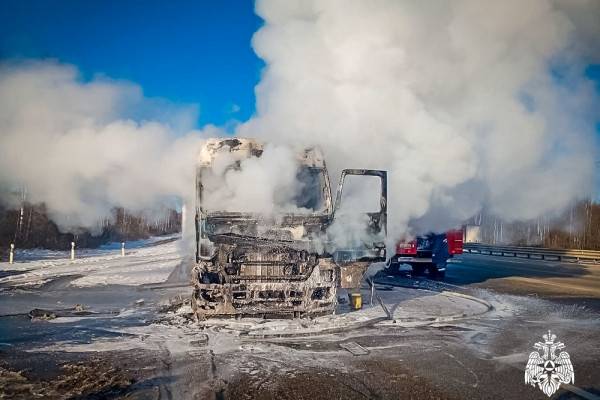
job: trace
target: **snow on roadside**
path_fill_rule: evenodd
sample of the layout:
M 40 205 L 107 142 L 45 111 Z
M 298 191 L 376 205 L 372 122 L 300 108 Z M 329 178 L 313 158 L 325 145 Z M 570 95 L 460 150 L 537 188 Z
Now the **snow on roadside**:
M 159 283 L 166 281 L 170 274 L 181 261 L 181 257 L 173 257 L 158 262 L 153 260 L 140 265 L 126 264 L 92 272 L 81 278 L 79 278 L 71 282 L 72 286 L 84 287 L 113 284 L 135 286 L 144 284 Z
M 38 248 L 34 249 L 17 249 L 15 251 L 15 262 L 14 266 L 18 266 L 26 262 L 28 263 L 33 261 L 70 259 L 70 249 L 60 250 L 51 250 Z M 76 248 L 76 254 L 77 258 L 87 258 L 92 257 L 116 255 L 120 254 L 121 246 L 121 242 L 111 242 L 100 246 L 96 249 L 82 248 L 83 249 Z M 168 240 L 176 240 L 182 235 L 178 233 L 173 235 L 155 236 L 145 239 L 125 242 L 126 251 L 150 246 L 156 243 Z M 14 269 L 11 265 L 10 269 Z
M 169 240 L 174 240 L 180 238 L 181 234 L 179 233 L 170 235 L 158 236 L 151 237 L 147 239 L 143 239 L 132 241 L 125 242 L 126 249 L 136 249 L 150 246 L 157 243 Z M 99 247 L 99 250 L 121 250 L 121 242 L 110 242 Z
M 138 241 L 135 245 L 139 247 L 135 249 L 127 249 L 126 256 L 121 256 L 119 251 L 107 248 L 90 250 L 85 257 L 81 257 L 79 252 L 76 260 L 72 262 L 68 259 L 38 259 L 34 261 L 16 263 L 11 265 L 4 263 L 0 264 L 0 269 L 25 272 L 0 278 L 0 284 L 23 287 L 40 285 L 49 280 L 64 276 L 75 275 L 82 276 L 72 281 L 71 285 L 83 287 L 114 284 L 121 285 L 137 285 L 164 282 L 172 271 L 181 263 L 182 259 L 179 249 L 179 240 L 158 244 L 153 244 L 173 237 L 157 237 L 144 241 Z

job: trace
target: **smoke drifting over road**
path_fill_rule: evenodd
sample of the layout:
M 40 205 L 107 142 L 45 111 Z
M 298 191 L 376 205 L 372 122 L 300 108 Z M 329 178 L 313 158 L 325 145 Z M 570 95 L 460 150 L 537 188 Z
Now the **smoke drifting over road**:
M 268 141 L 322 145 L 330 166 L 335 170 L 345 167 L 378 168 L 390 170 L 390 227 L 402 231 L 411 224 L 415 231 L 446 228 L 474 214 L 486 203 L 493 212 L 509 219 L 529 218 L 565 207 L 573 198 L 590 193 L 596 152 L 593 130 L 593 112 L 598 111 L 597 92 L 583 74 L 585 62 L 598 55 L 597 50 L 583 45 L 595 28 L 581 19 L 585 13 L 600 16 L 597 2 L 568 2 L 569 9 L 561 8 L 562 4 L 546 0 L 489 2 L 471 1 L 436 2 L 360 1 L 262 1 L 257 2 L 256 10 L 266 23 L 253 39 L 254 49 L 268 64 L 257 90 L 257 116 L 239 130 L 242 135 L 261 136 Z
M 0 200 L 9 204 L 21 198 L 6 194 L 24 187 L 29 202 L 45 202 L 52 218 L 64 229 L 75 227 L 95 227 L 102 218 L 110 217 L 113 206 L 123 206 L 130 210 L 145 210 L 162 205 L 172 205 L 174 196 L 188 197 L 193 190 L 193 165 L 200 137 L 192 132 L 184 136 L 174 137 L 174 130 L 185 127 L 193 116 L 194 109 L 168 109 L 169 105 L 144 99 L 139 88 L 132 84 L 99 79 L 86 83 L 79 82 L 75 68 L 50 62 L 2 66 L 0 70 L 0 187 L 4 192 Z M 147 113 L 154 119 L 161 115 L 164 122 L 135 121 L 129 117 L 134 114 Z
M 334 181 L 342 167 L 387 169 L 389 173 L 389 226 L 395 235 L 448 228 L 478 212 L 483 205 L 506 219 L 525 219 L 556 211 L 592 191 L 596 150 L 594 119 L 599 111 L 598 93 L 583 71 L 588 62 L 600 61 L 597 42 L 599 3 L 592 1 L 561 2 L 546 0 L 484 2 L 471 0 L 447 2 L 351 1 L 257 1 L 256 11 L 266 22 L 253 38 L 253 47 L 267 65 L 257 89 L 257 115 L 238 127 L 236 134 L 295 148 L 318 145 L 323 150 Z M 164 105 L 144 98 L 138 86 L 103 79 L 81 84 L 74 69 L 49 62 L 5 67 L 0 70 L 0 186 L 26 185 L 33 201 L 45 201 L 63 226 L 92 224 L 115 204 L 136 210 L 159 204 L 171 195 L 186 197 L 193 188 L 194 157 L 202 137 L 224 135 L 213 127 L 182 135 L 195 110 L 171 108 L 166 114 Z M 162 122 L 150 122 L 159 109 Z M 255 200 L 267 201 L 263 194 Z M 272 187 L 286 186 L 281 181 Z

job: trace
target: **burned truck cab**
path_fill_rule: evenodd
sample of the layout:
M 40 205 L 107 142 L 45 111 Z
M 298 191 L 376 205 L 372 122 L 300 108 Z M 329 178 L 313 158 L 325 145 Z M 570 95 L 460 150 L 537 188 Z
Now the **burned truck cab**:
M 216 316 L 293 317 L 333 313 L 337 304 L 338 288 L 359 288 L 365 271 L 371 262 L 385 260 L 385 248 L 370 242 L 363 246 L 338 246 L 327 231 L 336 222 L 342 190 L 338 189 L 338 199 L 333 203 L 329 178 L 322 154 L 316 148 L 306 149 L 295 155 L 296 179 L 293 193 L 289 194 L 287 208 L 267 213 L 245 208 L 243 202 L 238 203 L 240 210 L 235 210 L 218 196 L 208 199 L 212 191 L 223 191 L 229 173 L 234 173 L 244 167 L 244 160 L 262 157 L 265 147 L 253 139 L 207 139 L 198 158 L 196 186 L 196 263 L 192 271 L 192 308 L 200 319 Z M 367 228 L 377 239 L 385 235 L 386 203 L 386 171 L 358 170 L 345 170 L 340 181 L 340 187 L 347 174 L 378 176 L 381 180 L 381 209 L 367 217 L 371 222 Z

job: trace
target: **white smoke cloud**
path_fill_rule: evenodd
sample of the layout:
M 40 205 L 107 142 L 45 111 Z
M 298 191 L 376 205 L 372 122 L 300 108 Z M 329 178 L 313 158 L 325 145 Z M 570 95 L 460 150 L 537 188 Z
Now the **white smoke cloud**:
M 64 230 L 73 227 L 94 227 L 101 219 L 110 216 L 113 206 L 122 206 L 133 211 L 154 208 L 162 204 L 173 204 L 174 196 L 180 199 L 191 198 L 194 188 L 194 160 L 200 141 L 198 134 L 176 135 L 175 130 L 185 128 L 194 118 L 195 110 L 191 108 L 178 108 L 161 101 L 145 99 L 142 95 L 140 88 L 130 83 L 97 79 L 85 83 L 80 81 L 75 68 L 50 61 L 0 66 L 0 185 L 5 191 L 21 187 L 26 189 L 29 201 L 46 203 L 51 215 Z M 164 122 L 135 121 L 128 116 L 149 113 L 157 120 L 162 118 Z M 1 200 L 10 202 L 11 198 L 4 196 Z
M 289 212 L 294 211 L 294 198 L 297 192 L 299 183 L 295 177 L 299 168 L 297 160 L 297 154 L 287 146 L 276 146 L 268 144 L 264 148 L 261 157 L 236 158 L 236 152 L 231 152 L 227 149 L 217 154 L 211 169 L 206 171 L 202 177 L 204 189 L 203 207 L 209 210 L 256 213 L 270 215 L 281 212 Z M 235 162 L 240 162 L 239 168 L 231 168 Z
M 272 211 L 276 193 L 293 193 L 294 174 L 288 162 L 279 157 L 298 148 L 319 145 L 324 151 L 334 186 L 342 168 L 372 168 L 389 170 L 389 227 L 393 235 L 445 229 L 477 213 L 484 204 L 505 219 L 525 219 L 554 212 L 592 191 L 596 146 L 593 123 L 599 109 L 598 94 L 582 72 L 587 62 L 600 60 L 597 37 L 600 6 L 592 0 L 567 0 L 417 2 L 342 0 L 258 0 L 255 10 L 266 22 L 253 38 L 254 50 L 267 63 L 257 89 L 257 114 L 237 128 L 236 134 L 274 143 L 277 151 L 263 161 L 246 161 L 241 172 L 228 174 L 227 184 L 216 191 L 232 207 L 239 206 L 262 212 Z M 156 206 L 174 196 L 189 200 L 194 189 L 194 161 L 202 137 L 223 135 L 223 131 L 213 127 L 191 132 L 197 110 L 143 97 L 140 87 L 130 83 L 99 78 L 83 83 L 74 68 L 51 61 L 0 66 L 0 188 L 26 186 L 32 201 L 44 201 L 61 226 L 92 226 L 116 205 L 135 210 Z M 248 192 L 250 181 L 262 178 L 261 191 Z M 236 191 L 251 196 L 250 202 L 236 203 Z
M 591 31 L 578 25 L 587 11 L 598 12 L 594 2 L 579 2 L 577 6 L 548 0 L 485 2 L 470 0 L 447 2 L 417 2 L 344 0 L 290 1 L 259 0 L 255 10 L 266 22 L 253 38 L 253 47 L 267 64 L 257 91 L 257 116 L 240 127 L 239 134 L 276 142 L 322 146 L 332 171 L 347 167 L 388 169 L 390 184 L 390 228 L 399 234 L 411 226 L 414 231 L 446 228 L 476 213 L 484 204 L 506 219 L 530 218 L 565 207 L 570 201 L 590 193 L 596 149 L 593 132 L 593 112 L 598 99 L 592 84 L 583 77 L 584 57 L 595 52 L 586 46 L 587 55 L 580 48 L 579 33 Z

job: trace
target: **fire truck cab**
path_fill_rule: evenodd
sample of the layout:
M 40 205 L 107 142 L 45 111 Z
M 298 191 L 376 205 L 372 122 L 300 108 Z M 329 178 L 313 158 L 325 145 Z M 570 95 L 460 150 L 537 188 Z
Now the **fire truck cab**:
M 416 238 L 411 240 L 397 242 L 395 254 L 388 261 L 388 272 L 394 274 L 398 274 L 401 265 L 406 264 L 411 266 L 414 275 L 422 275 L 427 271 L 430 277 L 438 279 L 444 279 L 448 260 L 449 259 L 463 252 L 463 229 L 454 229 L 441 234 L 431 233 Z

